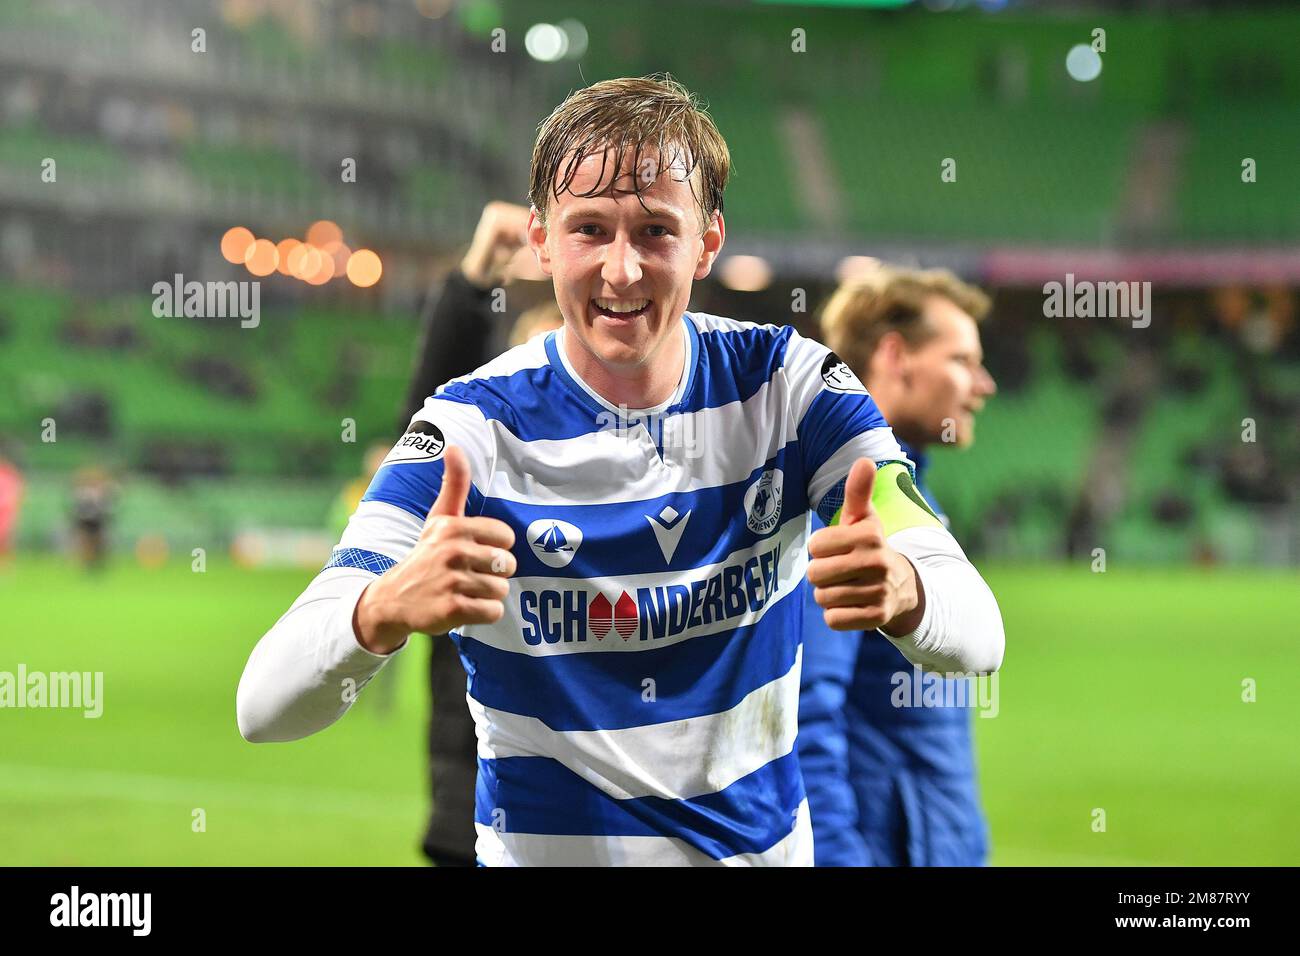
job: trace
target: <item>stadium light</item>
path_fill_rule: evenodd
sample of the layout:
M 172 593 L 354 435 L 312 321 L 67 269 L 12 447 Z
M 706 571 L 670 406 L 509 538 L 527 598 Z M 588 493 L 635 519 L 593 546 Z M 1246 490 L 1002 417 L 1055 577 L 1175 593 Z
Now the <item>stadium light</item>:
M 305 236 L 306 243 L 321 248 L 331 242 L 341 242 L 343 238 L 342 230 L 337 224 L 329 220 L 318 220 L 309 226 Z
M 362 249 L 353 253 L 347 262 L 347 274 L 350 281 L 358 287 L 367 288 L 377 283 L 382 274 L 382 262 L 376 253 L 368 249 Z
M 525 36 L 525 49 L 532 58 L 544 62 L 555 62 L 564 57 L 568 49 L 569 43 L 569 36 L 557 26 L 547 23 L 538 23 L 529 28 Z
M 279 258 L 276 244 L 267 239 L 263 238 L 254 241 L 245 251 L 244 263 L 250 273 L 260 277 L 266 276 L 275 271 L 278 265 Z
M 735 291 L 752 292 L 760 291 L 770 284 L 772 277 L 772 269 L 765 259 L 757 256 L 745 255 L 736 255 L 728 258 L 722 263 L 720 271 L 720 281 L 726 287 Z
M 864 279 L 882 267 L 879 258 L 870 256 L 856 255 L 843 258 L 836 267 L 836 277 L 838 282 L 845 283 Z
M 245 263 L 245 253 L 254 242 L 255 238 L 251 231 L 241 226 L 236 226 L 227 230 L 221 239 L 221 251 L 224 258 L 232 264 L 241 265 Z
M 296 278 L 303 279 L 312 274 L 319 268 L 319 261 L 320 252 L 312 245 L 304 243 L 293 248 L 290 253 L 288 262 L 289 274 Z
M 561 21 L 557 24 L 557 28 L 563 32 L 568 42 L 565 56 L 569 59 L 578 59 L 586 52 L 589 36 L 585 25 L 576 19 L 569 18 Z
M 282 240 L 277 244 L 277 250 L 279 257 L 277 269 L 281 274 L 288 276 L 292 275 L 289 263 L 289 258 L 294 249 L 302 245 L 299 239 L 290 237 Z
M 1089 82 L 1097 78 L 1102 70 L 1102 60 L 1097 51 L 1087 44 L 1078 44 L 1070 49 L 1066 59 L 1066 69 L 1071 78 L 1080 82 Z
M 333 257 L 324 251 L 317 250 L 314 261 L 316 268 L 311 274 L 304 273 L 303 278 L 309 284 L 318 286 L 326 284 L 335 274 L 335 265 Z
M 348 261 L 351 255 L 351 250 L 344 242 L 327 242 L 322 248 L 322 253 L 333 261 L 333 275 L 340 277 L 345 274 Z

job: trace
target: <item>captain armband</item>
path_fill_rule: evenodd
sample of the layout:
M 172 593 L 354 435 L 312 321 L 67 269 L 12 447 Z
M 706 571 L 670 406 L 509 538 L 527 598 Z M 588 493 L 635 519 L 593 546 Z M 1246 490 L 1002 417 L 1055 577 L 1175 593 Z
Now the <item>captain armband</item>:
M 876 462 L 877 468 L 871 502 L 880 520 L 885 537 L 907 528 L 931 526 L 943 527 L 942 523 L 916 488 L 911 470 L 905 462 L 894 460 Z M 840 482 L 826 497 L 836 494 L 838 498 L 830 525 L 838 524 L 842 508 L 844 483 Z

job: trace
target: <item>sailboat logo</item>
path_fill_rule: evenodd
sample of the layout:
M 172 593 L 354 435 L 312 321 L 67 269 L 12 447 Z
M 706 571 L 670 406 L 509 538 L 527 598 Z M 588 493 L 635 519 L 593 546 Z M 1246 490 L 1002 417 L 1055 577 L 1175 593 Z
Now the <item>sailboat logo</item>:
M 533 521 L 527 528 L 525 536 L 537 558 L 546 565 L 553 568 L 561 568 L 570 563 L 583 541 L 583 532 L 573 524 L 555 519 L 546 518 Z

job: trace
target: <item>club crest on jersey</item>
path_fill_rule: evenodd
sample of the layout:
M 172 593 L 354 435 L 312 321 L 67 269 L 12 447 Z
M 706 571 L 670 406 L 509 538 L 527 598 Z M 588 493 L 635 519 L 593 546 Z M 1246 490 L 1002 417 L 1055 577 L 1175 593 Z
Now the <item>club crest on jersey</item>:
M 583 540 L 583 532 L 573 524 L 555 519 L 544 518 L 531 522 L 526 530 L 525 536 L 537 558 L 543 563 L 552 568 L 561 568 L 569 564 L 575 555 Z
M 414 421 L 408 427 L 406 432 L 382 462 L 383 465 L 399 462 L 432 461 L 441 457 L 446 447 L 446 441 L 443 432 L 433 423 L 425 421 Z
M 781 469 L 769 469 L 762 474 L 746 492 L 744 500 L 744 506 L 747 517 L 747 527 L 756 534 L 765 535 L 773 531 L 777 526 L 780 519 L 782 499 L 783 475 Z
M 827 388 L 834 392 L 850 394 L 867 394 L 867 390 L 850 367 L 833 352 L 826 356 L 821 368 L 821 374 L 823 381 Z

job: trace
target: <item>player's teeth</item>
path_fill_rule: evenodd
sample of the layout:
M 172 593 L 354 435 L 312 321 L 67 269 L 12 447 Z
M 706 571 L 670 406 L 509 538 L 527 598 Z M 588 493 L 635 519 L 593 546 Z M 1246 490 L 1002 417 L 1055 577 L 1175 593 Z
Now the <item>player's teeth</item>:
M 620 313 L 627 313 L 639 311 L 647 306 L 650 300 L 646 299 L 632 300 L 616 300 L 599 298 L 595 300 L 597 306 L 603 310 Z

